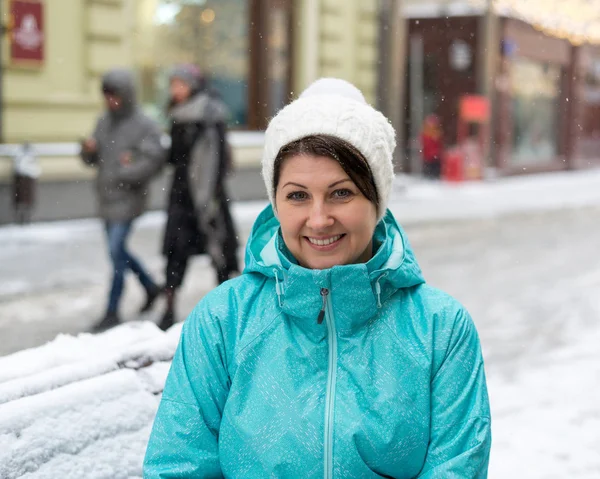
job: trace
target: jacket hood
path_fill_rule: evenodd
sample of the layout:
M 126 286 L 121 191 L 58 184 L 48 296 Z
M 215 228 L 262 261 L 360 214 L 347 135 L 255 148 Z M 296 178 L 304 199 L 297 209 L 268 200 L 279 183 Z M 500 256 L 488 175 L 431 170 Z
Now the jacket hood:
M 171 118 L 176 122 L 180 123 L 199 122 L 212 123 L 210 124 L 225 122 L 228 117 L 228 111 L 224 104 L 219 100 L 213 97 L 205 90 L 194 95 L 189 99 L 181 104 L 177 104 L 171 108 L 170 113 Z
M 102 79 L 102 87 L 103 91 L 107 90 L 112 92 L 122 100 L 122 105 L 118 113 L 122 114 L 132 112 L 135 108 L 137 103 L 134 78 L 132 73 L 128 70 L 124 69 L 115 69 L 106 73 Z
M 367 321 L 376 314 L 378 309 L 384 307 L 387 300 L 400 289 L 412 287 L 424 283 L 424 279 L 405 234 L 389 210 L 377 226 L 374 235 L 374 241 L 377 251 L 367 263 L 335 266 L 325 270 L 312 270 L 300 267 L 284 244 L 280 231 L 280 224 L 274 214 L 271 204 L 264 209 L 255 222 L 246 248 L 245 273 L 258 273 L 274 280 L 276 284 L 276 293 L 279 305 L 286 313 L 314 320 L 322 306 L 321 287 L 330 289 L 334 310 L 349 319 L 346 326 L 353 328 Z

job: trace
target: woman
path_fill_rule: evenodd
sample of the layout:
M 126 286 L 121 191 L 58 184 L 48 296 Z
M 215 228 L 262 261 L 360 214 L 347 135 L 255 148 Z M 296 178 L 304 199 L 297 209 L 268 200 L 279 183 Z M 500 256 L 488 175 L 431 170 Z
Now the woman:
M 184 65 L 174 69 L 170 82 L 171 106 L 169 112 L 172 121 L 171 136 L 172 143 L 168 162 L 174 166 L 173 180 L 169 198 L 168 217 L 162 253 L 167 257 L 166 274 L 166 290 L 167 306 L 160 325 L 164 330 L 174 324 L 176 291 L 182 284 L 190 257 L 199 254 L 209 253 L 216 271 L 217 283 L 222 283 L 238 270 L 237 255 L 237 237 L 229 210 L 224 183 L 229 157 L 225 139 L 226 110 L 223 104 L 207 91 L 199 71 L 191 65 Z
M 490 416 L 482 358 L 476 330 L 467 312 L 455 299 L 426 285 L 404 233 L 387 209 L 393 178 L 394 131 L 385 117 L 367 105 L 360 91 L 342 80 L 322 79 L 307 89 L 300 98 L 279 112 L 266 130 L 263 175 L 272 204 L 258 216 L 248 243 L 245 274 L 208 294 L 186 321 L 167 381 L 146 454 L 144 477 L 245 478 L 357 478 L 378 477 L 401 478 L 486 478 L 490 443 Z

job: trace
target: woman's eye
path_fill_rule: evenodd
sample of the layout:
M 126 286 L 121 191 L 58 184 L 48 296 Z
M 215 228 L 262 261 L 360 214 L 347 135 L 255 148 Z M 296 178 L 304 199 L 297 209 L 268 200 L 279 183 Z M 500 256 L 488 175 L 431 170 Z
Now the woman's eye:
M 340 190 L 336 190 L 333 192 L 333 196 L 338 199 L 345 199 L 350 197 L 354 194 L 351 190 L 347 189 L 338 189 Z
M 306 192 L 300 191 L 296 191 L 298 192 L 292 192 L 287 195 L 287 199 L 293 201 L 301 201 L 306 200 L 307 196 Z

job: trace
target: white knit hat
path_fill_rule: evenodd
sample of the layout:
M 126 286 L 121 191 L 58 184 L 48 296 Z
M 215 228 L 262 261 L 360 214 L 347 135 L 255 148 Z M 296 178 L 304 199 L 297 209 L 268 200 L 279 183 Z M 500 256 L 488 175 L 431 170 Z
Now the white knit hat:
M 378 220 L 385 215 L 392 187 L 394 172 L 392 159 L 395 146 L 395 131 L 385 116 L 367 104 L 363 95 L 355 86 L 341 79 L 329 78 L 322 78 L 310 85 L 297 100 L 284 107 L 271 121 L 265 133 L 265 145 L 262 160 L 262 173 L 269 198 L 275 210 L 275 203 L 273 187 L 274 175 L 274 162 L 281 148 L 289 143 L 308 136 L 321 134 L 334 136 L 348 142 L 360 151 L 367 161 L 373 174 L 380 202 L 378 214 Z

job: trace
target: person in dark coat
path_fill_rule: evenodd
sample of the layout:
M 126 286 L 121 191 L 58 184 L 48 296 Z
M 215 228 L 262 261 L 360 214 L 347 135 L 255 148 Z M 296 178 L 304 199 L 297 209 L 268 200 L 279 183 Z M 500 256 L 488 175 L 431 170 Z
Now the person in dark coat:
M 228 198 L 225 186 L 225 178 L 231 162 L 230 152 L 226 140 L 226 121 L 228 114 L 225 105 L 207 87 L 199 70 L 191 64 L 175 67 L 171 75 L 170 88 L 171 149 L 167 159 L 174 169 L 168 207 L 168 216 L 164 239 L 163 252 L 167 259 L 166 270 L 166 288 L 167 306 L 160 325 L 164 330 L 174 323 L 176 290 L 182 285 L 189 260 L 194 255 L 209 254 L 216 273 L 216 280 L 219 285 L 239 271 L 237 252 L 238 245 L 237 236 L 228 205 Z
M 137 258 L 127 250 L 126 244 L 134 219 L 145 211 L 149 181 L 160 171 L 165 159 L 165 151 L 161 143 L 162 134 L 158 124 L 143 113 L 137 106 L 133 76 L 129 71 L 117 69 L 109 72 L 102 78 L 102 90 L 106 104 L 106 112 L 99 118 L 93 135 L 82 143 L 81 157 L 86 164 L 97 168 L 96 188 L 100 218 L 104 220 L 110 256 L 113 264 L 113 276 L 106 314 L 94 328 L 97 332 L 119 324 L 118 307 L 124 286 L 124 274 L 129 269 L 136 274 L 147 295 L 142 312 L 149 310 L 161 291 Z

